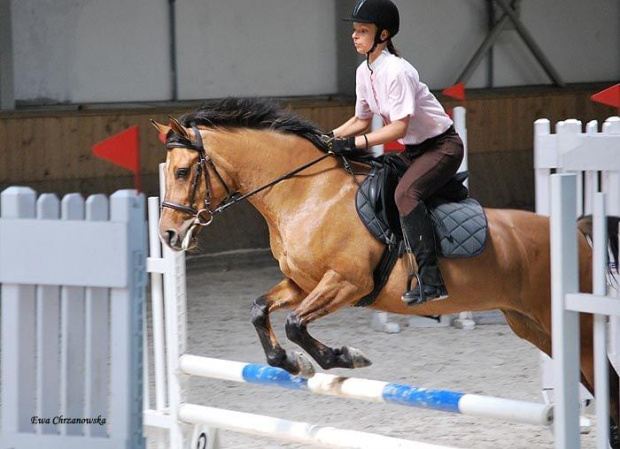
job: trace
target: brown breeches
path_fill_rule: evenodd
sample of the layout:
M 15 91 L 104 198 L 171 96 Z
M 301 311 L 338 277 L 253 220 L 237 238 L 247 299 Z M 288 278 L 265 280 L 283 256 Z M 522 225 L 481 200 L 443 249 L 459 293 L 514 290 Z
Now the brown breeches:
M 417 145 L 407 145 L 402 157 L 411 165 L 401 179 L 395 191 L 395 201 L 401 216 L 406 216 L 422 201 L 428 198 L 449 181 L 457 171 L 463 158 L 463 143 L 452 126 L 447 131 L 440 135 L 429 139 Z

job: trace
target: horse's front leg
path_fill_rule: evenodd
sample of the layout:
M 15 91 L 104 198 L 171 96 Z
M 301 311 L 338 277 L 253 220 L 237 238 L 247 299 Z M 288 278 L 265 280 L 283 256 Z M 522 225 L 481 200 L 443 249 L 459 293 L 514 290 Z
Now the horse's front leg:
M 289 279 L 285 279 L 264 295 L 255 300 L 252 307 L 252 322 L 256 330 L 267 359 L 269 365 L 281 368 L 292 374 L 310 378 L 314 373 L 314 368 L 308 357 L 297 351 L 287 353 L 280 344 L 272 328 L 270 321 L 270 314 L 279 309 L 294 306 L 302 301 L 305 295 L 297 285 Z
M 286 333 L 288 338 L 306 351 L 324 369 L 337 368 L 358 368 L 368 366 L 372 363 L 360 350 L 350 347 L 332 348 L 313 338 L 307 331 L 307 325 L 313 321 L 343 308 L 352 305 L 370 291 L 372 287 L 362 288 L 345 279 L 335 271 L 328 271 L 317 286 L 288 317 L 286 323 Z

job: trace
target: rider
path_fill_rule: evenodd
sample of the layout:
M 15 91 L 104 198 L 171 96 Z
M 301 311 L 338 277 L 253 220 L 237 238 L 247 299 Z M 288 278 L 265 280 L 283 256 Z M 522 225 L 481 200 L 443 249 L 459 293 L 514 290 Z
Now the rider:
M 391 0 L 359 0 L 355 6 L 352 15 L 344 20 L 353 22 L 353 42 L 358 53 L 366 56 L 366 61 L 359 65 L 356 74 L 356 98 L 355 115 L 330 133 L 332 151 L 338 155 L 356 149 L 363 149 L 397 140 L 405 145 L 404 158 L 410 166 L 396 187 L 395 198 L 409 260 L 412 268 L 411 252 L 415 255 L 418 264 L 419 282 L 411 291 L 408 284 L 402 300 L 409 305 L 420 304 L 428 300 L 446 299 L 448 294 L 439 268 L 435 245 L 433 227 L 424 201 L 450 180 L 457 171 L 463 158 L 463 143 L 455 131 L 452 121 L 436 98 L 419 78 L 418 71 L 399 55 L 391 40 L 398 33 L 400 21 L 398 9 Z M 381 115 L 385 126 L 377 130 L 365 133 L 370 128 L 373 114 Z

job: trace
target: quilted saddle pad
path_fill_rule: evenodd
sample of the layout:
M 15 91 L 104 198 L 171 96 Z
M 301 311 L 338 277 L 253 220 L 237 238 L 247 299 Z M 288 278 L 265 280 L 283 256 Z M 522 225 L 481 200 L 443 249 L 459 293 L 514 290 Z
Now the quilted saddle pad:
M 484 250 L 488 236 L 488 224 L 486 215 L 481 205 L 474 198 L 468 198 L 458 202 L 450 202 L 440 199 L 435 199 L 429 206 L 438 242 L 438 249 L 440 256 L 448 258 L 464 258 L 477 256 Z

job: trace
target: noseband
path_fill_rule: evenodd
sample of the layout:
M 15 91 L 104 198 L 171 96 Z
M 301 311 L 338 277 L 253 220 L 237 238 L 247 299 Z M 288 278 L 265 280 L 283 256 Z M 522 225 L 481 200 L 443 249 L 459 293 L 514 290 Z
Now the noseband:
M 241 195 L 237 192 L 231 192 L 212 160 L 206 153 L 201 135 L 197 127 L 193 124 L 192 129 L 195 135 L 195 142 L 183 137 L 175 142 L 168 142 L 165 147 L 169 150 L 175 148 L 182 148 L 198 152 L 199 158 L 197 163 L 194 177 L 192 181 L 192 190 L 189 205 L 185 205 L 170 201 L 162 202 L 161 208 L 169 208 L 195 217 L 193 226 L 208 226 L 212 222 L 215 215 L 236 204 L 278 183 L 293 176 L 328 157 L 333 156 L 331 152 L 323 155 L 304 165 L 285 174 L 271 182 L 246 194 Z M 219 181 L 225 188 L 227 195 L 215 209 L 211 209 L 211 181 L 209 167 L 212 169 Z M 205 186 L 204 208 L 196 210 L 193 206 L 198 186 L 202 177 L 204 178 Z
M 170 208 L 190 215 L 195 216 L 194 224 L 202 226 L 208 226 L 213 220 L 214 214 L 221 211 L 222 206 L 233 200 L 237 194 L 231 192 L 229 188 L 217 169 L 211 158 L 206 153 L 201 135 L 197 127 L 192 126 L 195 136 L 195 142 L 183 138 L 177 142 L 170 142 L 165 145 L 168 150 L 175 148 L 182 148 L 198 152 L 198 160 L 196 164 L 195 174 L 192 181 L 191 193 L 189 201 L 189 205 L 183 205 L 179 203 L 168 201 L 162 202 L 162 208 Z M 219 181 L 225 188 L 227 196 L 215 210 L 211 210 L 211 179 L 208 167 L 212 169 Z M 197 210 L 193 207 L 197 190 L 201 177 L 204 178 L 205 188 L 205 197 L 203 203 L 203 208 Z

